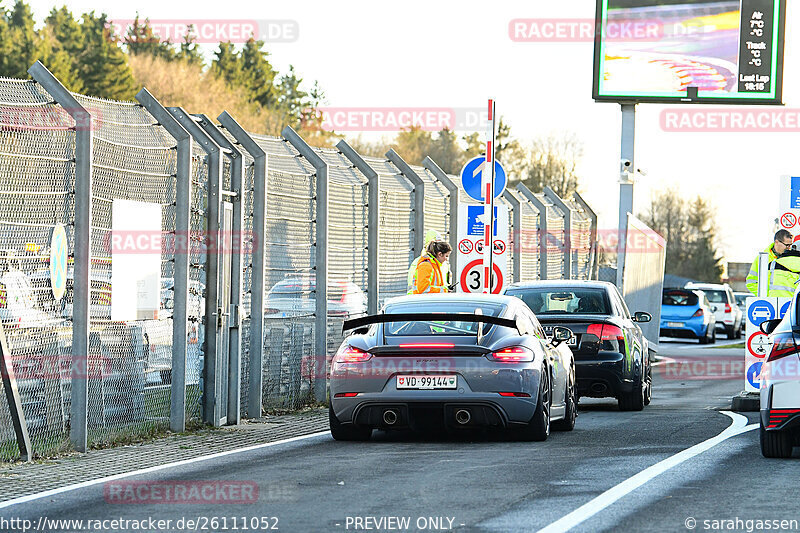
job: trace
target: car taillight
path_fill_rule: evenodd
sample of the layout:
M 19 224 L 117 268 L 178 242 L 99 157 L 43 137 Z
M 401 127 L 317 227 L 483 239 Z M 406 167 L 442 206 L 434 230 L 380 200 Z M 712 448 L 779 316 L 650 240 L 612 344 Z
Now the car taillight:
M 522 397 L 529 398 L 532 396 L 528 393 L 522 392 L 498 392 L 499 395 L 505 397 Z
M 725 313 L 731 313 L 731 305 L 726 303 L 725 305 L 724 312 Z
M 360 363 L 365 362 L 372 358 L 372 354 L 355 347 L 344 345 L 337 353 L 334 358 L 334 362 L 339 363 Z
M 702 317 L 704 314 L 703 309 L 699 309 L 691 316 L 694 317 Z
M 602 341 L 615 340 L 624 341 L 624 335 L 622 329 L 616 326 L 608 324 L 592 324 L 587 327 L 587 333 L 595 335 Z
M 358 396 L 359 393 L 355 392 L 349 392 L 347 393 L 339 393 L 335 394 L 334 398 L 340 398 L 344 397 L 345 398 L 354 397 Z
M 454 343 L 409 343 L 407 344 L 400 344 L 399 347 L 406 349 L 449 349 L 454 348 Z
M 783 423 L 789 418 L 799 413 L 800 413 L 800 409 L 771 409 L 769 412 L 769 423 L 766 429 L 771 429 L 776 427 Z
M 533 351 L 525 347 L 519 346 L 502 349 L 488 355 L 493 360 L 506 363 L 525 362 L 533 361 L 534 355 Z
M 792 332 L 779 332 L 773 334 L 773 344 L 766 362 L 770 362 L 787 356 L 796 353 L 800 352 L 796 345 Z

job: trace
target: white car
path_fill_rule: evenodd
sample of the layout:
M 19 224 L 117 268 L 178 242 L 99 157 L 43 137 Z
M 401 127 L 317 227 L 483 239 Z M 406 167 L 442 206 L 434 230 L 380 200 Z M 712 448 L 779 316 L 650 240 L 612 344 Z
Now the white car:
M 769 334 L 772 342 L 772 347 L 761 368 L 760 376 L 760 441 L 762 456 L 770 458 L 791 458 L 793 445 L 800 445 L 800 335 L 792 332 L 798 328 L 798 293 L 796 292 L 789 310 L 783 319 L 776 319 L 762 322 L 761 327 L 762 332 Z
M 690 282 L 683 287 L 687 289 L 695 289 L 702 290 L 707 297 L 715 314 L 717 330 L 725 330 L 728 339 L 737 339 L 742 336 L 744 327 L 743 315 L 742 311 L 737 304 L 733 292 L 728 284 L 717 284 Z

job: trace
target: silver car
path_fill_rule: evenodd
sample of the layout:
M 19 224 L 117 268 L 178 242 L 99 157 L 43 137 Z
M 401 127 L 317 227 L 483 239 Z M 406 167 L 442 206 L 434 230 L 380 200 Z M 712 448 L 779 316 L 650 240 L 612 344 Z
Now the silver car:
M 347 320 L 343 327 L 354 332 L 346 337 L 331 363 L 330 387 L 331 399 L 329 412 L 331 433 L 336 440 L 368 440 L 373 430 L 475 429 L 516 430 L 524 440 L 546 440 L 553 422 L 554 429 L 569 431 L 574 427 L 577 403 L 574 358 L 564 341 L 573 336 L 568 328 L 557 327 L 550 341 L 533 313 L 520 299 L 504 296 L 453 294 L 405 296 L 390 300 L 381 314 Z

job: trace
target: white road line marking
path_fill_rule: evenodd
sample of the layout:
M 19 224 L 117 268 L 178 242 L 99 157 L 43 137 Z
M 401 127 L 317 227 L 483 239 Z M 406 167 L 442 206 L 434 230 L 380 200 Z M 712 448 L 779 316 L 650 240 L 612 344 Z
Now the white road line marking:
M 329 430 L 306 435 L 230 450 L 146 468 L 134 471 L 95 479 L 50 490 L 5 501 L 0 503 L 0 509 L 35 500 L 119 479 L 163 470 L 231 455 L 275 446 L 330 434 Z
M 540 530 L 539 533 L 548 533 L 565 532 L 573 528 L 659 475 L 702 453 L 732 437 L 757 428 L 758 424 L 747 425 L 748 419 L 744 416 L 727 411 L 720 411 L 732 419 L 731 425 L 718 435 L 684 450 L 644 470 L 609 489 L 590 501 L 553 523 Z

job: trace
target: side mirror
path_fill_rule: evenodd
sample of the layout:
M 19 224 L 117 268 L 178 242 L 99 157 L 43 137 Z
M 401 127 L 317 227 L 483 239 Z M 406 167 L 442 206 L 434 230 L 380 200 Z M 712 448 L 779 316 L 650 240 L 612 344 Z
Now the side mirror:
M 643 323 L 650 322 L 652 319 L 652 315 L 646 312 L 640 312 L 642 311 L 638 312 L 635 312 L 633 317 L 633 321 L 636 322 Z
M 557 346 L 561 343 L 568 340 L 573 337 L 573 332 L 568 328 L 561 326 L 555 326 L 553 330 L 553 334 L 551 342 L 553 346 Z
M 762 322 L 759 326 L 761 332 L 768 335 L 772 333 L 780 323 L 783 319 L 773 319 L 771 320 L 766 320 Z

